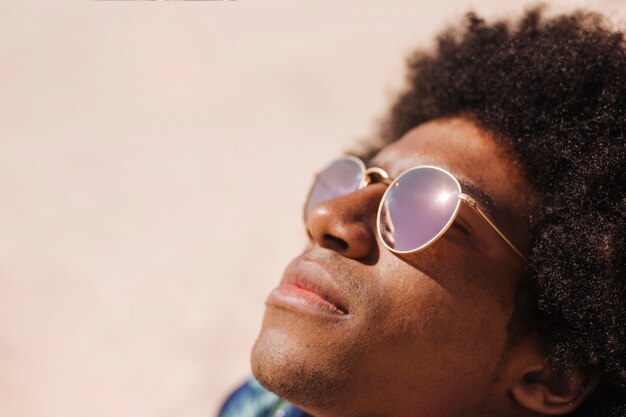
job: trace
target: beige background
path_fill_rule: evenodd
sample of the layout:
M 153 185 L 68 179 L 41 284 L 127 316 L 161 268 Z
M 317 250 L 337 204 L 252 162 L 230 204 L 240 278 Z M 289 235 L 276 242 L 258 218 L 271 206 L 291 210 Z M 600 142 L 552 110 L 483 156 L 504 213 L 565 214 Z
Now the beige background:
M 15 417 L 185 416 L 213 416 L 226 393 L 248 376 L 248 354 L 260 323 L 265 296 L 278 280 L 284 266 L 305 244 L 300 218 L 301 203 L 314 170 L 359 138 L 369 135 L 401 81 L 404 56 L 416 46 L 428 45 L 433 35 L 472 6 L 487 16 L 503 16 L 524 9 L 520 2 L 487 0 L 434 2 L 401 0 L 300 1 L 256 0 L 193 2 L 31 2 L 22 0 L 0 4 L 0 415 Z M 562 2 L 554 11 L 584 3 L 609 14 L 616 21 L 623 20 L 625 8 L 621 0 Z

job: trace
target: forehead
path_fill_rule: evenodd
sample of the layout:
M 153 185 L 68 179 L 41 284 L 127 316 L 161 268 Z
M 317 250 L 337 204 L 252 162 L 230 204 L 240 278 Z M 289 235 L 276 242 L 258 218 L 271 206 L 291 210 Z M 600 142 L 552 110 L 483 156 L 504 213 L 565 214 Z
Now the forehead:
M 523 172 L 522 168 L 514 156 L 493 135 L 481 129 L 469 120 L 460 117 L 434 120 L 423 124 L 410 131 L 401 138 L 383 148 L 369 163 L 384 169 L 393 177 L 412 167 L 422 165 L 432 165 L 446 169 L 459 179 L 465 192 L 478 199 L 481 203 L 485 204 L 473 190 L 490 197 L 496 207 L 485 207 L 504 223 L 505 229 L 526 234 L 528 217 L 530 212 L 533 191 Z M 463 187 L 463 184 L 471 184 L 472 188 Z
M 507 154 L 502 146 L 498 144 L 492 136 L 478 128 L 471 122 L 461 118 L 451 118 L 434 120 L 423 124 L 413 129 L 403 136 L 380 150 L 372 160 L 370 164 L 384 167 L 394 177 L 403 171 L 417 165 L 432 165 L 447 169 L 455 175 L 460 176 L 468 171 L 472 171 L 473 165 L 483 163 L 489 163 L 488 170 L 503 176 L 508 174 L 507 164 L 516 165 L 512 157 Z M 481 177 L 481 172 L 475 172 Z M 475 182 L 480 179 L 475 177 Z

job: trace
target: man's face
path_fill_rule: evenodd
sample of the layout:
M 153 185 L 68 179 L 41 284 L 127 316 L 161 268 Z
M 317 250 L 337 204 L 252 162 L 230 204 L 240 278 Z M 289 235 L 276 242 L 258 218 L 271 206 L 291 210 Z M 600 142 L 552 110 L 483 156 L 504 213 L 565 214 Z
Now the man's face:
M 376 233 L 376 212 L 386 186 L 376 182 L 363 189 L 318 205 L 311 212 L 306 221 L 309 242 L 304 252 L 288 267 L 282 282 L 285 286 L 270 295 L 261 331 L 252 353 L 253 374 L 264 386 L 316 416 L 450 416 L 476 413 L 485 415 L 495 408 L 504 407 L 507 400 L 506 389 L 499 378 L 506 361 L 507 324 L 512 313 L 515 290 L 522 268 L 522 261 L 482 218 L 463 203 L 454 225 L 436 242 L 422 251 L 407 255 L 396 255 L 385 249 Z M 525 251 L 528 245 L 527 226 L 533 193 L 517 163 L 493 137 L 463 118 L 435 120 L 421 125 L 381 150 L 368 165 L 384 168 L 393 178 L 412 166 L 431 165 L 445 168 L 461 181 L 474 184 L 478 190 L 462 190 L 472 196 L 516 246 Z M 494 204 L 487 205 L 479 193 L 488 195 Z M 308 290 L 293 290 L 294 285 Z

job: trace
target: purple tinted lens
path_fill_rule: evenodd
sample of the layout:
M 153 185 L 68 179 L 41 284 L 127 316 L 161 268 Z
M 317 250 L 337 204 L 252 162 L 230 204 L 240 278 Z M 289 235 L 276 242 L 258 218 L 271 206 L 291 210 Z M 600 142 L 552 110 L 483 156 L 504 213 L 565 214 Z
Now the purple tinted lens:
M 333 162 L 324 169 L 317 177 L 311 189 L 305 208 L 305 220 L 313 208 L 322 202 L 348 194 L 359 189 L 364 174 L 362 165 L 356 159 L 346 158 L 342 158 Z
M 460 187 L 455 179 L 445 171 L 432 167 L 419 167 L 408 171 L 396 179 L 390 186 L 384 198 L 379 217 L 379 234 L 387 246 L 401 252 L 413 251 L 422 248 L 433 240 L 444 230 L 455 215 L 460 203 Z

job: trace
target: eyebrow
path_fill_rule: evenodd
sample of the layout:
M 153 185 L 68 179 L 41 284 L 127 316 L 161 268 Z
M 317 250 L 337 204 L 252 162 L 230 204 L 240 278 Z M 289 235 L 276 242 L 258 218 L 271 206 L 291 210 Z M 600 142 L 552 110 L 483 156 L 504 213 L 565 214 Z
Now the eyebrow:
M 480 187 L 474 183 L 464 178 L 460 178 L 454 174 L 453 175 L 459 182 L 461 186 L 461 191 L 469 195 L 476 200 L 479 205 L 491 216 L 495 215 L 494 211 L 497 211 L 497 206 L 491 196 Z M 366 168 L 377 167 L 378 165 L 371 160 L 374 158 L 369 158 L 363 161 L 366 167 Z M 447 168 L 444 168 L 450 172 Z

